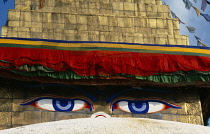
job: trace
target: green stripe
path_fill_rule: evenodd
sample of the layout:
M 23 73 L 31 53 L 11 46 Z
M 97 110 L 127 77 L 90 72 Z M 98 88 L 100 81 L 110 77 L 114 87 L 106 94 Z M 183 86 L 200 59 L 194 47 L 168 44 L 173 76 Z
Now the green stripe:
M 129 52 L 146 53 L 156 53 L 167 54 L 184 55 L 197 56 L 201 56 L 210 57 L 210 55 L 209 54 L 199 53 L 186 52 L 180 51 L 181 52 L 173 51 L 169 51 L 153 50 L 137 49 L 121 48 L 116 48 L 100 47 L 73 47 L 75 48 L 69 47 L 63 47 L 55 46 L 39 45 L 40 46 L 34 45 L 30 45 L 16 44 L 12 44 L 0 43 L 0 46 L 3 47 L 9 47 L 26 48 L 32 48 L 47 49 L 62 50 L 79 51 L 104 51 L 102 50 L 109 51 L 120 51 Z
M 123 74 L 111 75 L 114 76 L 123 76 L 136 79 L 152 81 L 162 83 L 174 83 L 184 81 L 184 82 L 203 81 L 210 81 L 210 72 L 204 72 L 191 71 L 187 72 L 177 72 L 169 74 L 159 75 L 143 76 L 139 76 Z M 30 77 L 47 76 L 52 78 L 63 79 L 92 79 L 102 77 L 111 77 L 109 76 L 102 76 L 104 75 L 98 76 L 81 76 L 69 70 L 68 71 L 60 72 L 47 72 L 41 71 L 31 72 L 19 71 L 15 70 L 11 70 L 11 72 L 21 75 Z
M 46 72 L 53 72 L 56 70 L 46 67 L 47 66 L 43 66 L 38 64 L 33 66 L 25 65 L 19 67 L 15 67 L 21 70 L 28 71 L 26 72 L 31 72 L 40 70 Z
M 25 65 L 18 67 L 14 66 L 10 66 L 4 67 L 5 66 L 0 66 L 0 69 L 9 69 L 16 68 L 23 71 L 32 72 L 42 70 L 40 71 L 49 72 L 55 72 L 55 70 L 47 67 L 46 66 L 38 65 L 38 64 L 33 66 Z

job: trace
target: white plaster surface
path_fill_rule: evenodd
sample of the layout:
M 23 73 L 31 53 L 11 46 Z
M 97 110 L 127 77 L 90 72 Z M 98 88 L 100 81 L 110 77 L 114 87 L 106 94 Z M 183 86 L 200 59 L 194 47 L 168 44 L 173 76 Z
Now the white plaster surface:
M 200 126 L 202 125 L 197 125 L 167 121 L 149 119 L 137 118 L 85 118 L 81 119 L 74 119 L 66 120 L 51 122 L 37 124 L 24 126 L 0 131 L 0 134 L 210 134 L 210 127 Z

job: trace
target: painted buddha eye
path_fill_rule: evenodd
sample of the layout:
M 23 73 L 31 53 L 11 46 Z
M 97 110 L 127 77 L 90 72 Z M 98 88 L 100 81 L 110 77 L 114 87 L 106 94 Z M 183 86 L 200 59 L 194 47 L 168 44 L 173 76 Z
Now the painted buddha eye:
M 118 99 L 112 102 L 110 106 L 111 110 L 114 111 L 116 109 L 118 109 L 126 112 L 138 114 L 153 113 L 154 113 L 165 110 L 169 108 L 172 108 L 181 109 L 181 107 L 177 105 L 167 102 L 166 101 L 152 98 L 150 99 L 139 100 L 125 99 Z
M 38 108 L 45 110 L 52 111 L 66 112 L 71 111 L 77 111 L 82 109 L 87 108 L 91 111 L 92 111 L 94 107 L 93 106 L 91 102 L 86 98 L 73 98 L 69 99 L 63 98 L 53 97 L 47 96 L 43 96 L 41 97 L 37 97 L 29 99 L 23 102 L 19 105 L 31 105 Z

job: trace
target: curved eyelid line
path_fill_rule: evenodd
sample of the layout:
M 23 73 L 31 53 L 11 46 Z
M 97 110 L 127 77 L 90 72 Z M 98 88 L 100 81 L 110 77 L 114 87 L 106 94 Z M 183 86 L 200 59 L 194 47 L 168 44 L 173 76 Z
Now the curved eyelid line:
M 46 97 L 57 98 L 63 98 L 58 96 L 48 94 L 46 95 L 44 95 L 33 97 L 22 102 L 22 103 L 26 103 L 32 100 L 34 100 L 40 98 Z
M 20 105 L 29 105 L 39 100 L 44 99 L 69 99 L 80 100 L 84 100 L 90 103 L 92 106 L 93 108 L 93 104 L 92 101 L 85 97 L 80 96 L 76 97 L 66 98 L 68 97 L 61 97 L 53 95 L 45 95 L 41 96 L 33 97 L 22 102 Z
M 174 104 L 162 99 L 156 98 L 147 98 L 141 99 L 131 98 L 127 98 L 122 97 L 114 99 L 111 103 L 110 101 L 110 109 L 112 109 L 114 103 L 116 103 L 118 101 L 130 101 L 128 100 L 137 101 L 146 101 L 151 102 L 149 101 L 164 103 L 162 104 L 168 105 L 173 108 L 182 109 L 182 107 L 178 105 Z

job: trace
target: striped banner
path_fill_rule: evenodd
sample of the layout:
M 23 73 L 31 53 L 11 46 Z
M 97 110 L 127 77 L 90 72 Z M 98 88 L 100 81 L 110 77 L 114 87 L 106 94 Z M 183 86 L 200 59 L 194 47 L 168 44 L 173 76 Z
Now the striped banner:
M 30 77 L 45 76 L 61 79 L 91 79 L 101 77 L 110 77 L 116 75 L 126 77 L 130 77 L 138 79 L 146 79 L 158 82 L 166 82 L 168 83 L 180 81 L 193 81 L 198 80 L 207 81 L 209 80 L 210 64 L 210 52 L 209 47 L 188 46 L 174 45 L 141 44 L 131 43 L 101 42 L 81 41 L 68 41 L 54 40 L 36 39 L 14 38 L 0 38 L 0 69 L 9 70 L 14 73 Z M 162 80 L 156 78 L 162 76 Z M 194 71 L 194 74 L 188 73 Z M 195 79 L 192 77 L 198 75 Z

